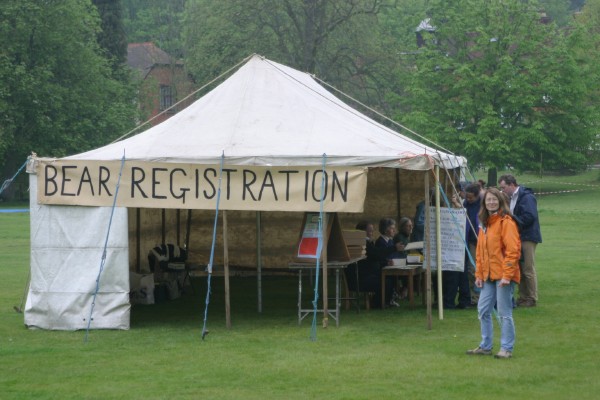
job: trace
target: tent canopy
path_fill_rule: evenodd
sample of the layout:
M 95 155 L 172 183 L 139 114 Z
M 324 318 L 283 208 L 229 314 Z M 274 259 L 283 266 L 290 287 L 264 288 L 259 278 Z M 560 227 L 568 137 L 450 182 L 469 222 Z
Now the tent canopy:
M 327 154 L 327 165 L 396 167 L 415 170 L 429 170 L 434 162 L 445 168 L 460 167 L 464 162 L 463 158 L 438 151 L 406 137 L 382 125 L 353 109 L 318 84 L 310 75 L 255 55 L 235 73 L 220 85 L 188 107 L 164 122 L 130 138 L 93 150 L 66 158 L 82 160 L 120 160 L 124 153 L 127 160 L 204 164 L 218 164 L 224 152 L 226 165 L 301 166 L 321 166 L 323 154 Z

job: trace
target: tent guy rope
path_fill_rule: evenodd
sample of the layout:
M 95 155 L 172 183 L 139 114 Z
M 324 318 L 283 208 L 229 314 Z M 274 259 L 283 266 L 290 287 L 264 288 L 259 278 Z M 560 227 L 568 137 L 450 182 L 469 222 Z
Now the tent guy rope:
M 209 263 L 207 267 L 208 276 L 207 277 L 207 291 L 205 301 L 205 307 L 203 324 L 202 333 L 202 340 L 204 340 L 206 335 L 208 334 L 207 325 L 208 308 L 210 300 L 212 271 L 214 259 L 214 253 L 216 242 L 216 234 L 219 210 L 219 207 L 221 191 L 222 176 L 224 159 L 224 150 L 221 156 L 218 184 L 215 213 L 213 229 L 212 243 L 211 248 Z
M 28 161 L 27 159 L 25 162 L 17 171 L 13 176 L 12 178 L 5 180 L 0 188 L 0 196 L 4 190 L 7 189 L 14 180 L 18 175 L 24 168 L 27 165 Z
M 86 332 L 84 340 L 87 344 L 94 309 L 97 296 L 99 290 L 101 274 L 102 274 L 106 260 L 106 255 L 108 243 L 113 217 L 119 190 L 122 173 L 125 162 L 125 152 L 124 152 L 121 160 L 121 164 L 114 197 L 106 236 L 98 274 L 96 280 L 95 290 L 93 295 L 91 307 L 87 324 Z
M 327 156 L 323 153 L 322 166 L 322 175 L 321 188 L 320 207 L 318 229 L 318 236 L 317 234 L 318 241 L 316 257 L 315 286 L 313 304 L 313 318 L 311 328 L 310 341 L 316 341 L 317 337 L 316 329 L 318 301 L 319 295 L 318 293 L 319 289 L 320 259 L 323 246 L 323 208 L 325 189 L 325 182 L 326 162 Z M 328 301 L 324 297 L 323 302 Z M 323 318 L 327 318 L 326 314 Z

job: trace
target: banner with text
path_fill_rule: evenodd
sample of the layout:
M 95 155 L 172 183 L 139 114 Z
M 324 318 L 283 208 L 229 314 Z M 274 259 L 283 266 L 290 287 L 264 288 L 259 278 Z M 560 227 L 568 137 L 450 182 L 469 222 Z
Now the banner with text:
M 463 208 L 458 209 L 441 207 L 440 212 L 441 240 L 442 271 L 457 271 L 461 272 L 464 270 L 465 250 L 465 243 L 466 213 Z M 437 247 L 435 223 L 435 207 L 430 207 L 430 228 L 425 240 L 431 240 L 431 269 L 436 271 L 437 265 Z
M 220 210 L 283 211 L 319 211 L 323 176 L 322 169 L 315 167 L 224 166 L 221 176 Z M 211 165 L 125 161 L 116 204 L 125 207 L 194 209 L 215 209 L 219 183 L 220 167 Z M 53 160 L 39 159 L 37 168 L 38 182 L 38 204 L 49 204 L 97 206 L 112 206 L 122 161 Z M 367 180 L 367 169 L 363 167 L 332 167 L 325 170 L 324 212 L 363 212 Z

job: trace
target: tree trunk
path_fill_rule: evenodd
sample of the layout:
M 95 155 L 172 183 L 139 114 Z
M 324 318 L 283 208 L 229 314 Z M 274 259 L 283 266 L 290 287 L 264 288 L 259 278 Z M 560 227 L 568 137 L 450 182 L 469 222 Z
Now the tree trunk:
M 497 176 L 497 168 L 495 167 L 493 167 L 488 169 L 488 174 L 487 185 L 491 187 L 493 187 L 497 186 L 498 177 Z

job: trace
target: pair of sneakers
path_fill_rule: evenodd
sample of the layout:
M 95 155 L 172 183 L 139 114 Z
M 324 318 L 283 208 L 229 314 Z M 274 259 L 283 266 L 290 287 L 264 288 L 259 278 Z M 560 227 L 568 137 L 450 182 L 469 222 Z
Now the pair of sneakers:
M 492 355 L 492 350 L 490 349 L 484 349 L 480 347 L 476 347 L 478 348 L 467 350 L 466 354 L 469 355 Z M 512 352 L 502 349 L 498 352 L 498 353 L 494 355 L 494 358 L 501 359 L 508 359 L 512 357 Z

